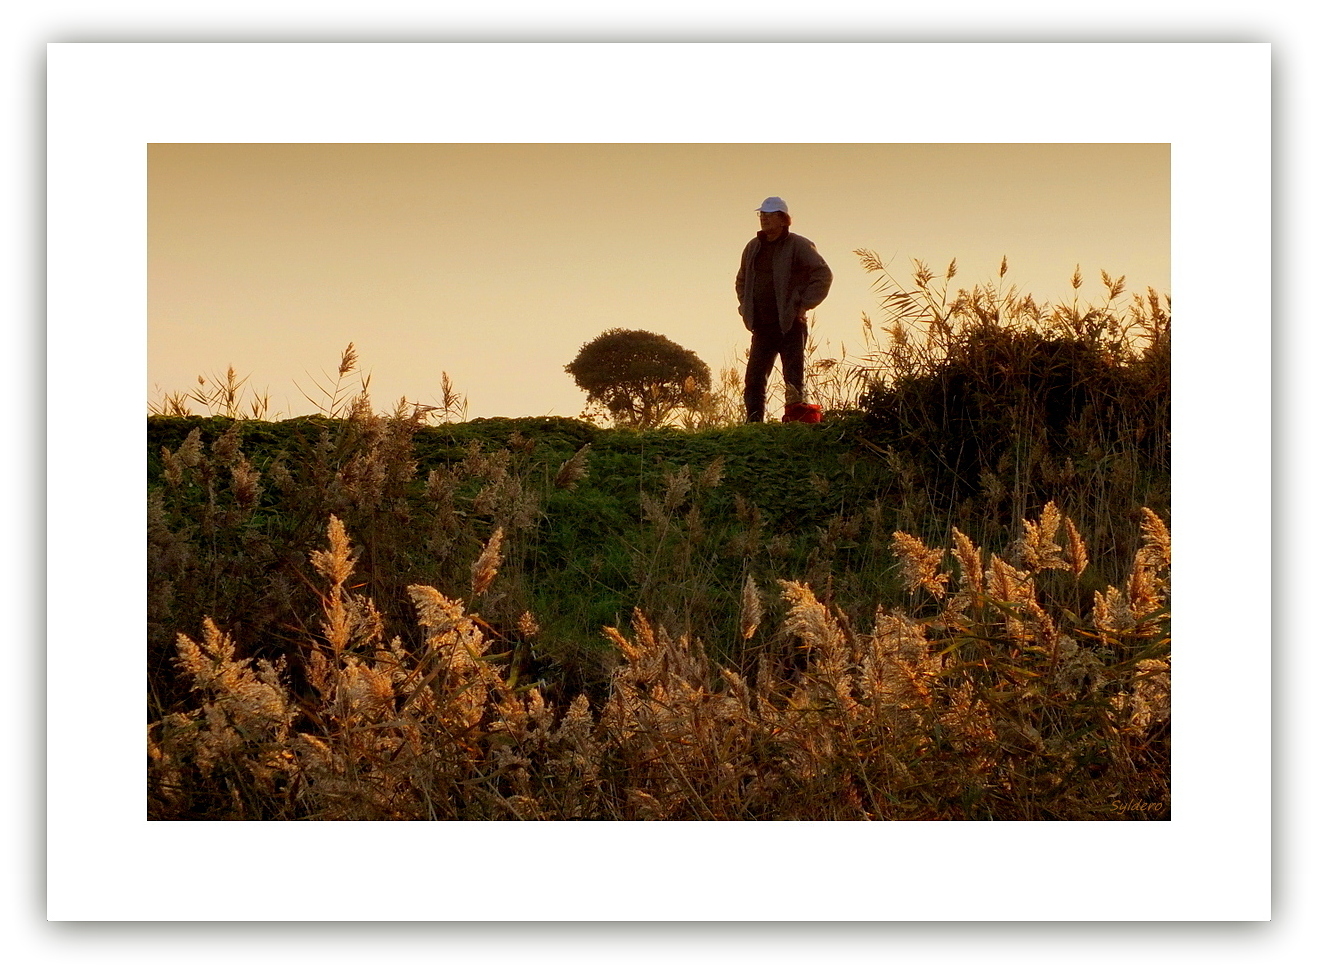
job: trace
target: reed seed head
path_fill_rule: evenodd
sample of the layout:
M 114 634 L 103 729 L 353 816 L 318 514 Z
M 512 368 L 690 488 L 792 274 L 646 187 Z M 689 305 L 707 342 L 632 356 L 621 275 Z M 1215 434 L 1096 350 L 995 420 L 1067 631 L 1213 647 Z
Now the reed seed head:
M 497 527 L 472 567 L 472 595 L 480 595 L 486 591 L 496 576 L 503 559 L 501 548 L 504 536 L 502 527 Z
M 941 548 L 930 549 L 920 539 L 897 530 L 893 535 L 892 547 L 900 562 L 903 579 L 907 590 L 912 591 L 923 588 L 935 596 L 944 596 L 949 575 L 938 570 L 946 551 Z

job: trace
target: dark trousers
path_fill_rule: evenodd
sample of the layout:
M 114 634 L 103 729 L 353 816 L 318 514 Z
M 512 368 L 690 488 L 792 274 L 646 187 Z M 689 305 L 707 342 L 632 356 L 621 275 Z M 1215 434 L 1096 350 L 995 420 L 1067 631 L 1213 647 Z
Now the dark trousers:
M 802 400 L 804 389 L 804 365 L 807 325 L 799 321 L 790 331 L 783 333 L 777 326 L 753 331 L 746 373 L 744 397 L 748 422 L 762 422 L 764 418 L 767 384 L 776 359 L 781 357 L 783 378 L 786 386 L 785 398 L 788 405 Z

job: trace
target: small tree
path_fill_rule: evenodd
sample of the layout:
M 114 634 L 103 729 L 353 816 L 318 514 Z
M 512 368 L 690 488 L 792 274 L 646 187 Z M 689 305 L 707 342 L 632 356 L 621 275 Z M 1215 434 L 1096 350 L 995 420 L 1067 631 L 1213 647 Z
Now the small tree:
M 588 400 L 606 407 L 615 423 L 648 428 L 663 424 L 677 409 L 697 407 L 710 389 L 710 369 L 692 352 L 664 337 L 650 332 L 617 328 L 607 331 L 583 346 L 574 360 L 564 367 L 578 386 L 588 393 Z

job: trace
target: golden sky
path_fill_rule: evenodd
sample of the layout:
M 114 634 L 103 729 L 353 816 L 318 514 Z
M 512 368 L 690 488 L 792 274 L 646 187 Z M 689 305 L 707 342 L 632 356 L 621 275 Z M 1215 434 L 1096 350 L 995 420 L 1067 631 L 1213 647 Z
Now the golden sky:
M 833 291 L 817 311 L 815 337 L 829 356 L 861 348 L 861 313 L 879 319 L 877 302 L 853 250 L 869 247 L 903 271 L 919 258 L 941 273 L 955 257 L 961 287 L 993 279 L 1004 254 L 1010 267 L 1006 280 L 1041 299 L 1070 297 L 1070 277 L 1078 263 L 1086 282 L 1081 297 L 1101 298 L 1100 270 L 1127 277 L 1128 289 L 1170 292 L 1170 149 L 1161 144 L 155 144 L 148 147 L 148 398 L 183 389 L 231 365 L 285 417 L 316 410 L 296 385 L 313 396 L 349 341 L 355 343 L 378 410 L 400 399 L 435 404 L 443 371 L 470 400 L 469 416 L 579 414 L 586 399 L 562 368 L 584 343 L 611 326 L 655 331 L 694 351 L 715 370 L 736 363 L 749 340 L 737 314 L 733 282 L 741 249 L 757 228 L 755 209 L 766 195 L 784 196 L 792 210 L 794 231 L 812 240 L 835 272 Z

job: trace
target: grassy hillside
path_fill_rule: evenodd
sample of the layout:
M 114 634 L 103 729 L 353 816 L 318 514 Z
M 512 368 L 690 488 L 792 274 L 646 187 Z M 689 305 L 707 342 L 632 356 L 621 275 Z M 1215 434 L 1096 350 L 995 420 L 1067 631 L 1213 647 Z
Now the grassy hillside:
M 730 642 L 744 577 L 813 579 L 846 578 L 845 590 L 833 592 L 851 609 L 871 612 L 877 596 L 895 593 L 886 536 L 903 522 L 890 470 L 858 444 L 856 418 L 819 426 L 767 425 L 704 432 L 608 430 L 570 419 L 493 419 L 439 427 L 416 427 L 382 418 L 369 428 L 320 418 L 274 423 L 155 418 L 148 421 L 148 480 L 162 504 L 154 525 L 166 536 L 205 537 L 217 560 L 204 583 L 173 578 L 168 613 L 154 618 L 158 657 L 171 653 L 174 631 L 196 630 L 204 615 L 254 641 L 279 643 L 279 626 L 306 626 L 317 604 L 303 584 L 308 552 L 321 540 L 328 515 L 336 514 L 363 547 L 360 568 L 367 591 L 387 617 L 410 618 L 405 586 L 425 582 L 460 597 L 470 585 L 469 566 L 496 528 L 503 531 L 505 560 L 499 581 L 481 606 L 487 622 L 509 629 L 526 610 L 541 620 L 542 632 L 536 662 L 566 667 L 571 690 L 602 677 L 613 656 L 601 628 L 622 623 L 637 606 L 670 628 L 699 628 L 722 651 Z M 235 491 L 234 470 L 246 463 L 259 477 L 259 495 L 246 507 Z M 171 486 L 162 453 L 176 463 L 190 436 L 201 459 Z M 205 557 L 191 556 L 188 570 L 206 572 Z M 579 453 L 579 472 L 563 469 Z
M 1157 293 L 1124 297 L 1124 280 L 1104 275 L 1105 303 L 1040 305 L 996 281 L 954 294 L 921 263 L 912 285 L 899 284 L 874 254 L 861 253 L 889 317 L 888 342 L 855 362 L 815 361 L 807 383 L 831 411 L 822 425 L 735 425 L 698 431 L 608 428 L 562 418 L 492 419 L 430 427 L 416 410 L 381 416 L 342 390 L 356 372 L 350 345 L 321 415 L 278 423 L 184 416 L 148 419 L 149 808 L 153 817 L 188 819 L 1167 819 L 1170 814 L 1170 302 Z M 733 387 L 700 403 L 692 425 L 727 425 L 738 412 Z M 233 372 L 202 405 L 238 411 Z M 184 413 L 188 397 L 172 395 L 164 410 Z
M 1098 816 L 1122 797 L 1166 807 L 1164 743 L 1145 752 L 1162 669 L 1135 667 L 1167 655 L 1163 595 L 1131 589 L 1151 527 L 1138 496 L 1109 513 L 1103 554 L 1082 548 L 1075 522 L 1034 507 L 1034 561 L 1019 523 L 1003 522 L 986 498 L 974 542 L 914 484 L 899 444 L 861 415 L 835 417 L 818 426 L 768 424 L 702 432 L 603 429 L 570 419 L 496 419 L 427 428 L 404 416 L 360 415 L 348 421 L 313 417 L 278 423 L 187 418 L 148 420 L 150 704 L 156 770 L 153 812 L 162 816 L 1009 816 Z M 410 724 L 411 735 L 381 730 L 395 753 L 382 770 L 378 748 L 318 763 L 312 739 L 333 749 L 364 716 L 349 703 L 352 677 L 381 691 L 374 724 Z M 434 778 L 435 732 L 455 733 L 445 701 L 477 707 L 462 720 L 460 759 Z M 585 767 L 558 734 L 591 724 L 590 752 L 613 740 L 612 769 Z M 547 746 L 577 769 L 570 793 L 545 781 Z M 1137 762 L 1111 717 L 1143 712 Z M 697 768 L 672 759 L 720 724 Z M 429 668 L 431 696 L 423 713 L 406 687 Z M 446 623 L 429 626 L 421 589 L 443 599 Z M 753 685 L 760 694 L 731 725 L 725 710 Z M 254 706 L 280 713 L 231 735 Z M 646 723 L 669 747 L 633 749 Z M 838 763 L 837 732 L 863 748 Z M 532 739 L 527 705 L 543 714 L 543 738 Z M 828 767 L 785 772 L 806 753 Z M 1095 624 L 1095 603 L 1125 619 Z M 1129 606 L 1142 595 L 1153 610 L 1137 617 Z M 913 702 L 929 706 L 928 725 L 911 714 Z M 842 726 L 819 721 L 823 711 L 846 715 Z M 463 776 L 499 780 L 473 790 Z M 891 683 L 913 679 L 902 702 Z M 513 767 L 488 777 L 491 758 Z M 807 702 L 827 684 L 830 702 Z M 1019 764 L 1033 754 L 1028 786 Z M 180 664 L 178 634 L 191 639 Z

